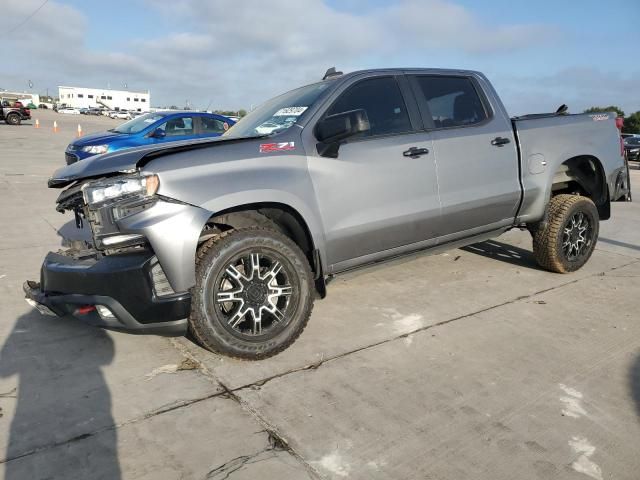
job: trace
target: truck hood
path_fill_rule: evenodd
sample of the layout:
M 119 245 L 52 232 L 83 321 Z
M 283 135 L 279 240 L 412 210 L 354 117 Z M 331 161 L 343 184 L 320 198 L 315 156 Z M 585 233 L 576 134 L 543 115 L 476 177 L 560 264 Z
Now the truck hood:
M 78 180 L 114 174 L 136 169 L 144 164 L 150 159 L 176 152 L 201 148 L 213 147 L 222 143 L 251 141 L 264 136 L 245 137 L 247 138 L 219 137 L 187 140 L 179 142 L 172 142 L 167 144 L 146 146 L 121 150 L 115 152 L 97 155 L 61 168 L 55 171 L 47 183 L 50 188 L 62 188 Z

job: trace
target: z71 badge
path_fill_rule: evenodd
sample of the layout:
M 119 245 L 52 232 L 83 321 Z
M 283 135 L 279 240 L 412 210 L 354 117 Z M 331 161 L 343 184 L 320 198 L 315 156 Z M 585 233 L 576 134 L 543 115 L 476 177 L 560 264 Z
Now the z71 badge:
M 268 153 L 284 151 L 288 151 L 295 150 L 295 142 L 282 142 L 280 143 L 276 143 L 260 144 L 260 153 Z

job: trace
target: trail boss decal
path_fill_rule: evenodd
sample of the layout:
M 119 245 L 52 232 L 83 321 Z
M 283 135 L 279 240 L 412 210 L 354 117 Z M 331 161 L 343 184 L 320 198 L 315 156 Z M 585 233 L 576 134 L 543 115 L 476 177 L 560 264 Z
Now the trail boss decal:
M 284 151 L 288 151 L 295 150 L 295 142 L 282 142 L 280 143 L 276 143 L 260 144 L 260 153 L 268 153 Z
M 609 119 L 609 115 L 607 114 L 598 114 L 594 115 L 591 115 L 592 120 L 595 121 L 604 121 Z

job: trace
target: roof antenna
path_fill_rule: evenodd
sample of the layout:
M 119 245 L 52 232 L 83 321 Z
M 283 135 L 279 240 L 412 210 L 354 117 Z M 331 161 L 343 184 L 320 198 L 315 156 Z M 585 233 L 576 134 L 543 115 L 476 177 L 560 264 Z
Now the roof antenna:
M 336 67 L 332 67 L 328 69 L 327 70 L 322 80 L 326 80 L 335 77 L 343 75 L 343 72 L 339 71 L 336 71 Z

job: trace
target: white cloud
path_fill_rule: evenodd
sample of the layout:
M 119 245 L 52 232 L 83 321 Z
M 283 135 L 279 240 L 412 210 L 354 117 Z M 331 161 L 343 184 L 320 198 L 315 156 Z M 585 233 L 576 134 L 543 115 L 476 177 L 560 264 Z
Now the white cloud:
M 145 6 L 169 18 L 173 30 L 159 29 L 156 38 L 127 39 L 136 32 L 128 32 L 117 45 L 99 52 L 87 46 L 86 37 L 104 26 L 89 26 L 89 20 L 83 13 L 58 1 L 51 0 L 29 23 L 15 39 L 3 39 L 3 67 L 0 73 L 0 87 L 26 87 L 26 79 L 32 79 L 37 87 L 64 84 L 106 86 L 108 81 L 115 88 L 125 81 L 133 88 L 150 88 L 153 104 L 181 104 L 187 99 L 203 108 L 210 102 L 217 108 L 246 108 L 284 90 L 319 79 L 327 68 L 334 65 L 345 71 L 370 67 L 396 66 L 407 58 L 428 59 L 437 54 L 468 58 L 467 63 L 481 69 L 483 60 L 505 54 L 525 54 L 527 50 L 558 39 L 560 32 L 554 26 L 531 24 L 496 24 L 494 20 L 486 22 L 468 9 L 449 0 L 400 0 L 371 8 L 364 0 L 348 0 L 348 6 L 336 9 L 319 0 L 292 1 L 284 0 L 230 2 L 226 0 L 175 0 L 171 2 L 147 1 Z M 499 77 L 499 89 L 516 108 L 570 100 L 572 95 L 593 97 L 592 104 L 608 97 L 599 86 L 618 94 L 629 91 L 626 80 L 592 70 L 576 71 L 545 77 L 539 82 L 529 78 Z M 40 4 L 40 0 L 15 0 L 3 6 L 3 18 L 24 18 Z M 544 101 L 528 101 L 541 94 Z

